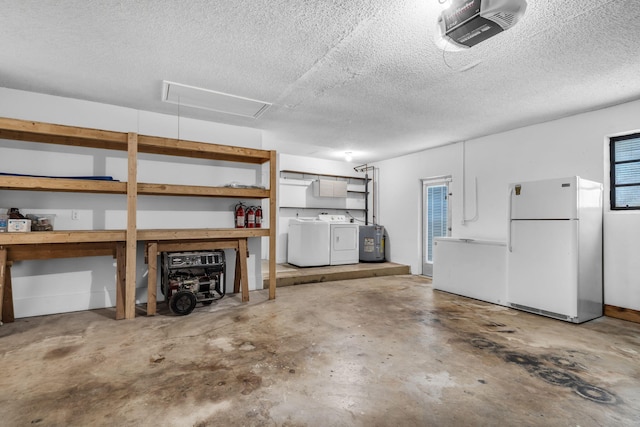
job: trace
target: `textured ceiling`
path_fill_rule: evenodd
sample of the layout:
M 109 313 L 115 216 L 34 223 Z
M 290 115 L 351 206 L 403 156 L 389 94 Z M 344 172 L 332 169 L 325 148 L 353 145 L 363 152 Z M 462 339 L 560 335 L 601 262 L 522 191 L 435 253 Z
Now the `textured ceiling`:
M 354 162 L 363 163 L 515 128 L 640 98 L 640 0 L 529 0 L 525 16 L 515 27 L 463 52 L 442 52 L 433 43 L 435 23 L 441 8 L 438 0 L 288 0 L 182 1 L 172 0 L 0 0 L 0 86 L 263 129 L 288 152 L 330 158 L 337 152 L 353 151 Z M 162 80 L 166 80 L 274 103 L 258 120 L 161 103 Z

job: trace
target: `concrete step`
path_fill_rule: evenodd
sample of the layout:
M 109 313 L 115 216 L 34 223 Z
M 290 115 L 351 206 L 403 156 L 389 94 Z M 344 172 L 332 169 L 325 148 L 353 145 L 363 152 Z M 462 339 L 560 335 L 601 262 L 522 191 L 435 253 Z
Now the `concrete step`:
M 329 266 L 317 267 L 305 267 L 301 268 L 288 264 L 278 264 L 276 270 L 276 286 L 279 287 L 310 283 L 314 283 L 331 281 L 356 279 L 372 277 L 403 275 L 411 274 L 409 266 L 388 262 L 380 263 L 363 263 L 348 265 Z M 264 287 L 268 287 L 268 276 L 263 273 L 263 279 Z M 263 268 L 263 272 L 267 272 L 269 268 Z

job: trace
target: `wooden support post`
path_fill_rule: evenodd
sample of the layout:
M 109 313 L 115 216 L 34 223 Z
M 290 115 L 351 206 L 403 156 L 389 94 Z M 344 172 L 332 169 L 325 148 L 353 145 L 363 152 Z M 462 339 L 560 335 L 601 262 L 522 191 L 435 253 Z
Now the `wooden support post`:
M 275 299 L 276 295 L 276 223 L 276 209 L 277 171 L 277 160 L 276 151 L 270 151 L 270 174 L 269 223 L 269 299 Z
M 248 302 L 249 300 L 248 277 L 247 260 L 248 253 L 247 248 L 247 239 L 239 239 L 239 247 L 237 255 L 240 259 L 240 279 L 242 295 L 242 302 Z
M 136 218 L 137 202 L 137 164 L 138 136 L 134 133 L 128 133 L 128 169 L 127 192 L 127 222 L 126 245 L 126 282 L 125 305 L 125 319 L 135 319 L 136 275 L 137 243 L 137 222 Z
M 241 272 L 240 264 L 241 262 L 241 258 L 240 251 L 239 248 L 236 252 L 235 272 L 234 275 L 234 291 L 232 291 L 236 294 L 240 292 Z
M 126 248 L 125 243 L 118 242 L 116 245 L 116 314 L 116 320 L 120 320 L 125 318 L 125 306 L 126 284 Z
M 156 314 L 156 309 L 157 297 L 156 293 L 157 287 L 157 266 L 158 246 L 158 242 L 149 242 L 147 246 L 148 270 L 148 288 L 147 315 L 152 316 Z
M 4 293 L 2 313 L 2 322 L 7 323 L 11 323 L 15 320 L 13 299 L 12 290 L 12 278 L 11 269 L 13 262 L 8 260 L 6 266 L 5 280 Z
M 4 319 L 3 318 L 4 294 L 4 290 L 6 277 L 7 267 L 7 248 L 0 246 L 0 319 Z M 0 324 L 2 324 L 2 321 L 0 321 Z

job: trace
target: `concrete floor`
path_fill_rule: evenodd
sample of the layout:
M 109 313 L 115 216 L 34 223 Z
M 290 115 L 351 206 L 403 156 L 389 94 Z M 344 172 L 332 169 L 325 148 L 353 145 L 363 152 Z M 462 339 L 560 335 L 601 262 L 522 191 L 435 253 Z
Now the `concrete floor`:
M 158 317 L 139 317 L 131 321 L 113 321 L 113 309 L 22 319 L 0 327 L 0 404 L 3 426 L 395 426 L 637 426 L 640 421 L 640 325 L 605 317 L 578 326 L 436 291 L 424 277 L 406 275 L 292 286 L 279 289 L 276 301 L 267 301 L 265 291 L 251 292 L 251 302 L 243 305 L 235 294 L 183 317 L 171 316 L 162 303 Z

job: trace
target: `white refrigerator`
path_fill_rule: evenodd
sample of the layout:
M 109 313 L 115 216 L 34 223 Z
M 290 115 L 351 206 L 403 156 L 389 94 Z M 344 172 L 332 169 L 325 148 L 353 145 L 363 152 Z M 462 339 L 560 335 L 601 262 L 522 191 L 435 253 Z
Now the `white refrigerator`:
M 507 296 L 508 306 L 531 312 L 575 323 L 580 323 L 603 316 L 602 254 L 602 223 L 603 195 L 602 184 L 575 177 L 510 184 L 508 208 Z

